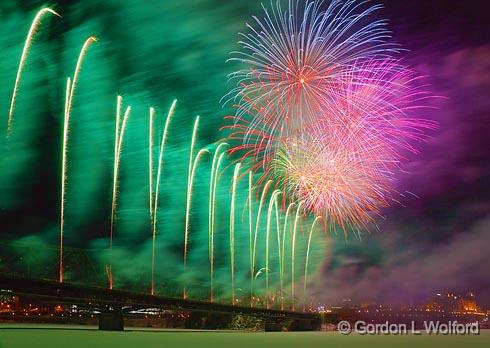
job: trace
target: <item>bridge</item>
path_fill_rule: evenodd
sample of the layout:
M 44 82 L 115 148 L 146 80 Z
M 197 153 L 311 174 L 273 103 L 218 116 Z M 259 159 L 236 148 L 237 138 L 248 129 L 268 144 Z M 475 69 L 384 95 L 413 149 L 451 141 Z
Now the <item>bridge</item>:
M 262 319 L 265 323 L 266 330 L 280 330 L 284 322 L 288 321 L 293 323 L 290 330 L 313 330 L 318 329 L 321 323 L 319 315 L 312 313 L 285 311 L 271 309 L 236 306 L 199 301 L 165 297 L 120 290 L 96 287 L 91 287 L 75 284 L 57 282 L 52 280 L 30 279 L 0 274 L 0 288 L 12 292 L 21 297 L 26 297 L 47 303 L 75 305 L 100 311 L 99 318 L 99 329 L 108 330 L 123 330 L 124 326 L 123 316 L 132 310 L 139 309 L 160 308 L 168 310 L 185 311 L 190 312 L 193 321 L 201 324 L 195 328 L 211 328 L 210 322 L 216 321 L 218 317 L 222 320 L 230 319 L 235 315 L 251 316 Z

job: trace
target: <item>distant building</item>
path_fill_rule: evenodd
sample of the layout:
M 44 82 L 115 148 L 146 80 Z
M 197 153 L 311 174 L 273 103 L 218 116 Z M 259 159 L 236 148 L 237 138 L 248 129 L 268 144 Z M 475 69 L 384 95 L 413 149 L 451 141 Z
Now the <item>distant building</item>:
M 346 320 L 352 322 L 359 320 L 374 323 L 404 323 L 410 325 L 415 322 L 416 327 L 422 327 L 426 321 L 438 321 L 443 322 L 456 321 L 461 323 L 478 322 L 488 324 L 488 313 L 478 306 L 474 294 L 470 292 L 463 296 L 450 292 L 445 294 L 437 293 L 434 298 L 427 302 L 419 305 L 413 305 L 405 304 L 399 305 L 379 304 L 373 303 L 356 306 L 349 300 L 344 301 L 342 306 L 332 307 L 329 310 L 340 320 Z

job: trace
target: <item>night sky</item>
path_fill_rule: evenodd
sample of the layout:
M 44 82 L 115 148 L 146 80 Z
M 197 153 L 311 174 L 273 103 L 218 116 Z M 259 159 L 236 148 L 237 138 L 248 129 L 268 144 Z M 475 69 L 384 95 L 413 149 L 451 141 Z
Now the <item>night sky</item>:
M 113 116 L 116 92 L 135 108 L 134 124 L 128 129 L 127 147 L 122 159 L 122 177 L 119 218 L 122 222 L 119 243 L 135 245 L 140 256 L 147 239 L 140 233 L 146 229 L 143 209 L 133 208 L 146 205 L 146 159 L 142 158 L 146 139 L 138 136 L 147 132 L 147 107 L 153 105 L 162 116 L 174 98 L 178 99 L 178 117 L 172 128 L 173 136 L 168 153 L 176 164 L 170 168 L 163 201 L 165 232 L 181 224 L 170 207 L 183 203 L 181 198 L 175 198 L 170 192 L 184 188 L 189 132 L 195 115 L 201 115 L 200 146 L 208 146 L 224 136 L 219 130 L 230 109 L 219 101 L 231 87 L 225 76 L 237 67 L 232 63 L 225 63 L 231 50 L 237 49 L 238 32 L 243 31 L 252 14 L 260 12 L 260 1 L 199 0 L 184 2 L 179 0 L 143 2 L 128 1 L 59 1 L 51 5 L 65 17 L 45 19 L 33 47 L 21 86 L 14 120 L 16 132 L 7 144 L 4 140 L 0 162 L 0 240 L 5 241 L 19 240 L 53 246 L 57 240 L 59 205 L 60 138 L 65 77 L 71 74 L 79 47 L 88 35 L 96 35 L 100 40 L 87 56 L 76 98 L 77 115 L 73 117 L 69 171 L 68 215 L 69 229 L 67 244 L 82 248 L 100 247 L 107 232 L 110 199 Z M 341 237 L 323 247 L 326 254 L 313 283 L 317 301 L 334 304 L 347 297 L 357 301 L 421 301 L 443 290 L 474 291 L 480 304 L 489 307 L 490 185 L 490 139 L 487 127 L 490 123 L 490 5 L 488 1 L 392 0 L 383 2 L 386 8 L 377 13 L 378 18 L 388 18 L 394 41 L 408 50 L 402 54 L 406 62 L 427 78 L 434 98 L 424 116 L 440 124 L 427 142 L 419 146 L 420 153 L 411 157 L 397 181 L 397 190 L 415 193 L 400 198 L 401 203 L 383 211 L 385 218 L 376 220 L 377 227 L 363 233 L 362 242 L 350 235 L 345 242 Z M 24 38 L 31 19 L 44 1 L 4 1 L 0 5 L 2 24 L 0 28 L 0 113 L 5 115 L 5 122 L 0 122 L 0 132 L 4 135 L 12 86 Z M 170 240 L 165 248 L 180 248 L 177 240 Z M 196 191 L 197 200 L 208 191 Z M 120 258 L 128 257 L 126 248 Z

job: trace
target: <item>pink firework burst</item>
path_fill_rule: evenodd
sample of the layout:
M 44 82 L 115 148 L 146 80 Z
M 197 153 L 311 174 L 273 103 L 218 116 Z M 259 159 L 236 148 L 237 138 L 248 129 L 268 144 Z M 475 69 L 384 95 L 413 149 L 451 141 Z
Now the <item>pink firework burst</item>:
M 284 188 L 292 199 L 303 201 L 308 210 L 322 216 L 326 216 L 331 222 L 345 228 L 347 224 L 358 229 L 364 226 L 380 213 L 380 209 L 387 206 L 394 200 L 393 180 L 403 161 L 406 151 L 416 152 L 413 142 L 426 139 L 425 131 L 436 126 L 434 122 L 410 116 L 417 110 L 428 95 L 418 77 L 409 69 L 392 59 L 361 61 L 351 68 L 334 97 L 322 106 L 324 110 L 316 114 L 308 132 L 300 132 L 283 140 L 271 162 L 267 175 L 284 182 Z

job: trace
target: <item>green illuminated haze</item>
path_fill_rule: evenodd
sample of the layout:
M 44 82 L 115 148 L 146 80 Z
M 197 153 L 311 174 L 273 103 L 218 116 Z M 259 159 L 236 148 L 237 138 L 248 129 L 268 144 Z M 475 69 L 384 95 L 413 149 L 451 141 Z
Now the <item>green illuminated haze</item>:
M 88 49 L 74 98 L 70 127 L 65 222 L 65 281 L 105 286 L 104 266 L 108 261 L 108 241 L 113 159 L 116 95 L 122 95 L 124 108 L 130 104 L 132 108 L 121 157 L 113 269 L 115 288 L 147 292 L 150 284 L 151 232 L 149 215 L 148 156 L 148 110 L 151 105 L 156 108 L 154 160 L 158 158 L 159 139 L 168 109 L 176 97 L 178 104 L 168 134 L 159 200 L 156 270 L 156 294 L 178 296 L 185 283 L 190 298 L 205 299 L 209 296 L 208 227 L 208 205 L 209 177 L 212 155 L 206 155 L 197 170 L 194 186 L 187 273 L 182 275 L 182 259 L 189 146 L 195 115 L 201 115 L 196 151 L 204 147 L 213 152 L 217 141 L 227 135 L 218 129 L 224 124 L 223 117 L 231 112 L 230 106 L 223 106 L 219 99 L 230 89 L 226 76 L 237 67 L 225 62 L 231 50 L 237 49 L 238 32 L 244 31 L 252 13 L 260 13 L 260 2 L 249 1 L 192 0 L 184 3 L 180 0 L 142 1 L 85 1 L 69 5 L 50 5 L 64 17 L 45 16 L 28 56 L 18 93 L 11 137 L 5 141 L 8 110 L 19 59 L 27 31 L 34 15 L 46 3 L 33 1 L 28 5 L 22 2 L 3 0 L 0 5 L 0 113 L 5 118 L 0 123 L 1 145 L 0 168 L 0 240 L 13 246 L 0 263 L 0 271 L 8 269 L 29 276 L 57 279 L 57 251 L 59 232 L 61 138 L 66 77 L 72 75 L 80 48 L 87 37 L 94 35 L 99 41 Z M 225 301 L 230 298 L 229 213 L 233 169 L 231 157 L 223 166 L 228 168 L 219 179 L 216 210 L 215 295 Z M 248 296 L 249 278 L 248 219 L 246 210 L 247 180 L 245 176 L 238 184 L 236 202 L 235 263 L 237 298 Z M 318 229 L 313 236 L 309 266 L 311 283 L 318 275 L 327 252 L 325 235 Z M 299 229 L 296 251 L 297 294 L 302 294 L 302 276 L 310 220 Z M 275 229 L 271 227 L 270 279 L 272 289 L 278 286 L 278 268 Z M 266 201 L 262 215 L 256 271 L 264 266 Z M 290 253 L 286 257 L 285 283 L 289 285 Z M 262 275 L 256 279 L 256 288 L 266 286 Z

